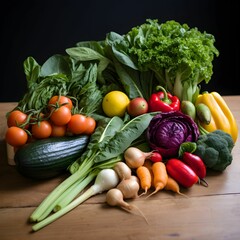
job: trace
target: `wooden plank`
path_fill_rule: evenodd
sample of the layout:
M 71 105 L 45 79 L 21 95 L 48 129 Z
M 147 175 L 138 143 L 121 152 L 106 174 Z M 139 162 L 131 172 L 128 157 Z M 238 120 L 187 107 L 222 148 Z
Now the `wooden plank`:
M 6 240 L 21 239 L 27 240 L 30 239 L 38 240 L 53 239 L 82 239 L 86 240 L 105 239 L 129 239 L 144 240 L 149 239 L 153 240 L 162 239 L 214 239 L 235 240 L 239 239 L 240 231 L 239 225 L 240 217 L 240 210 L 238 206 L 240 201 L 240 194 L 227 195 L 195 197 L 187 198 L 179 196 L 173 196 L 169 199 L 144 199 L 134 202 L 129 202 L 136 205 L 144 214 L 148 221 L 148 223 L 140 216 L 136 214 L 130 214 L 118 208 L 109 207 L 103 203 L 101 204 L 85 204 L 80 206 L 56 221 L 36 232 L 31 233 L 31 224 L 25 222 L 34 208 L 6 208 L 0 209 L 0 232 L 1 240 Z

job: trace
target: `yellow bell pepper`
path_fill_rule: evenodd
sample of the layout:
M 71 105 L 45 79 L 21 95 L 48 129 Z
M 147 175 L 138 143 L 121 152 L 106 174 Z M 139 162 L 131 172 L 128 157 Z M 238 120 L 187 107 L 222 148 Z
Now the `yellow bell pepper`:
M 238 135 L 238 128 L 236 120 L 228 106 L 225 101 L 222 97 L 218 92 L 214 92 L 208 93 L 209 92 L 205 92 L 201 94 L 200 93 L 196 101 L 195 105 L 197 106 L 197 104 L 202 103 L 206 104 L 209 108 L 211 112 L 211 120 L 209 124 L 200 123 L 203 128 L 209 132 L 211 132 L 218 129 L 222 130 L 228 133 L 232 136 L 234 143 L 236 142 Z

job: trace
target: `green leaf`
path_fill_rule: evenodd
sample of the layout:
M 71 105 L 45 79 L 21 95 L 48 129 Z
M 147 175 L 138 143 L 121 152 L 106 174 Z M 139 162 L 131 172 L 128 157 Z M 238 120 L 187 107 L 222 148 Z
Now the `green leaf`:
M 97 163 L 113 158 L 124 152 L 131 144 L 136 139 L 141 136 L 148 126 L 154 114 L 155 113 L 147 113 L 134 118 L 130 121 L 126 123 L 123 127 L 110 138 L 107 144 L 105 144 L 105 145 L 100 152 L 96 157 L 94 161 Z
M 132 99 L 136 97 L 143 97 L 142 93 L 137 84 L 136 85 L 136 80 L 132 78 L 124 68 L 118 61 L 114 61 L 115 67 L 118 74 L 121 82 L 123 86 L 125 91 L 129 97 L 130 98 Z
M 69 167 L 69 171 L 72 173 L 76 172 L 81 164 L 87 161 L 89 161 L 94 158 L 100 153 L 100 149 L 104 146 L 108 145 L 109 142 L 116 133 L 121 129 L 123 125 L 123 120 L 119 117 L 116 116 L 112 118 L 104 118 L 98 121 L 98 125 L 95 131 L 91 136 L 90 141 L 88 144 L 86 151 L 82 154 L 80 158 L 79 158 Z M 118 155 L 114 156 L 115 157 Z
M 98 76 L 101 80 L 103 78 L 102 75 L 102 73 L 107 67 L 110 62 L 110 60 L 104 56 L 100 54 L 96 51 L 90 48 L 86 47 L 72 47 L 74 48 L 70 48 L 66 49 L 66 51 L 71 57 L 80 61 L 92 61 L 94 60 L 99 62 L 98 65 Z
M 188 152 L 192 153 L 196 151 L 197 147 L 197 144 L 194 142 L 185 142 L 181 144 L 179 149 L 178 156 L 181 158 L 184 152 Z
M 33 57 L 28 57 L 24 62 L 23 64 L 24 68 L 24 73 L 25 71 L 26 78 L 28 82 L 28 87 L 30 88 L 33 84 L 33 83 L 37 82 L 38 77 L 39 79 L 40 71 L 40 66 Z
M 40 75 L 41 77 L 45 77 L 58 74 L 63 74 L 67 76 L 71 75 L 71 71 L 67 60 L 66 57 L 58 54 L 56 54 L 47 59 L 43 65 L 42 64 Z

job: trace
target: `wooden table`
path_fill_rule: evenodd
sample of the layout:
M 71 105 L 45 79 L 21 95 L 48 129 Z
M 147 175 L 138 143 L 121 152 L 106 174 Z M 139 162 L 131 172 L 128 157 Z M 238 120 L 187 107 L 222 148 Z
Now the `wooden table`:
M 233 163 L 222 173 L 218 173 L 208 172 L 206 179 L 209 185 L 208 188 L 197 184 L 189 189 L 182 189 L 182 192 L 188 196 L 188 198 L 166 191 L 162 191 L 146 200 L 142 197 L 128 202 L 138 207 L 145 215 L 149 223 L 147 224 L 143 218 L 136 214 L 130 214 L 118 208 L 107 206 L 104 201 L 105 194 L 100 194 L 91 198 L 61 218 L 37 232 L 31 232 L 31 224 L 28 223 L 28 218 L 33 211 L 49 193 L 53 189 L 67 176 L 62 176 L 51 180 L 39 181 L 34 181 L 21 176 L 16 170 L 14 166 L 8 165 L 4 137 L 6 129 L 6 124 L 5 113 L 14 107 L 16 103 L 0 103 L 0 240 L 25 240 L 32 239 L 36 240 L 41 239 L 47 240 L 56 239 L 80 239 L 84 240 L 93 239 L 117 240 L 120 239 L 142 240 L 177 239 L 212 239 L 227 239 L 231 240 L 240 238 L 240 139 L 239 137 L 233 150 Z M 225 99 L 237 120 L 240 127 L 240 96 L 226 96 Z

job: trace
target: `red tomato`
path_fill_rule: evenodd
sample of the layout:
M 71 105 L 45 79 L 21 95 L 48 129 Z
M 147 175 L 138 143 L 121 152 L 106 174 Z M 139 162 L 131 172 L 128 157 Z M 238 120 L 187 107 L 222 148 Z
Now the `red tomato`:
M 54 95 L 56 96 L 51 97 L 48 103 L 48 107 L 51 111 L 52 107 L 57 108 L 64 105 L 65 106 L 69 108 L 71 110 L 73 106 L 72 100 L 68 97 L 64 96 L 60 96 Z
M 31 132 L 33 136 L 34 137 L 38 139 L 46 138 L 50 137 L 52 131 L 52 127 L 50 122 L 46 120 L 44 120 L 40 122 L 33 125 L 32 124 Z
M 58 108 L 53 112 L 52 113 L 50 117 L 50 118 L 53 123 L 54 124 L 60 126 L 66 125 L 70 120 L 71 118 L 71 111 L 68 107 L 64 106 L 62 106 Z
M 26 143 L 28 139 L 28 135 L 24 129 L 15 126 L 11 126 L 13 127 L 8 128 L 6 132 L 5 137 L 6 142 L 12 146 L 17 147 L 21 146 L 25 144 L 27 144 Z
M 169 159 L 166 163 L 166 167 L 168 174 L 184 187 L 188 188 L 192 186 L 199 181 L 199 179 L 195 172 L 187 165 L 185 163 L 178 159 L 172 158 L 173 159 Z
M 7 119 L 7 123 L 8 127 L 14 126 L 18 126 L 26 122 L 26 121 L 28 117 L 28 115 L 23 112 L 19 110 L 13 110 L 9 115 Z M 29 125 L 26 125 L 26 129 L 28 126 Z
M 86 116 L 85 116 L 81 114 L 73 114 L 68 124 L 68 129 L 71 133 L 76 134 L 80 134 L 84 133 L 87 129 L 86 120 Z
M 85 122 L 86 126 L 86 131 L 85 129 L 84 133 L 90 135 L 95 131 L 96 126 L 96 122 L 94 118 L 92 117 L 88 117 L 90 116 L 86 117 L 86 124 Z
M 52 124 L 52 129 L 51 136 L 54 137 L 60 137 L 65 136 L 67 127 L 66 126 L 66 125 L 59 126 Z

